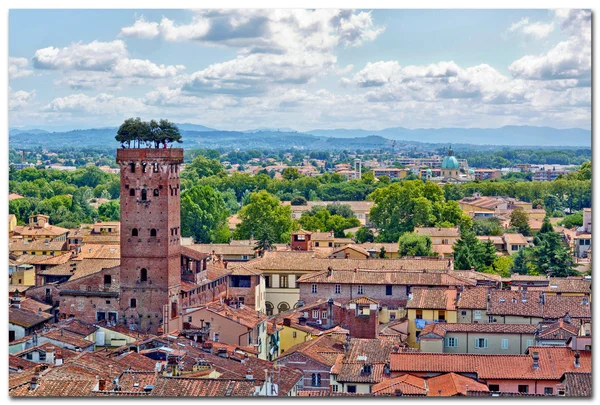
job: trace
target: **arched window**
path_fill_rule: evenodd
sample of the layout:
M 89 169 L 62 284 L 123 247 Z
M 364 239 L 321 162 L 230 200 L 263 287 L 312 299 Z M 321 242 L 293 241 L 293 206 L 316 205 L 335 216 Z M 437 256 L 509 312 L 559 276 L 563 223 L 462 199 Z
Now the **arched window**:
M 137 306 L 137 300 L 134 298 L 133 297 L 130 301 L 130 307 L 132 308 L 136 308 Z
M 147 190 L 143 189 L 142 188 L 141 195 L 141 200 L 145 201 L 146 199 L 147 201 Z
M 321 385 L 321 377 L 319 373 L 313 373 L 311 377 L 311 385 L 314 387 L 320 387 Z
M 159 196 L 159 189 L 154 189 L 153 194 L 156 198 L 157 197 Z
M 143 282 L 147 281 L 147 269 L 142 267 L 141 272 L 140 280 Z
M 281 313 L 288 311 L 290 308 L 289 304 L 285 302 L 280 302 L 278 306 L 278 312 Z
M 137 237 L 138 235 L 138 230 L 139 229 L 136 228 L 132 229 L 132 231 L 131 236 L 133 237 Z
M 273 315 L 273 313 L 274 307 L 272 303 L 267 301 L 266 303 L 265 301 L 266 311 L 266 315 L 269 316 Z
M 130 191 L 130 196 L 135 196 L 135 189 L 131 188 Z
M 150 235 L 152 237 L 156 237 L 157 235 L 157 230 L 153 228 L 152 230 L 151 228 Z

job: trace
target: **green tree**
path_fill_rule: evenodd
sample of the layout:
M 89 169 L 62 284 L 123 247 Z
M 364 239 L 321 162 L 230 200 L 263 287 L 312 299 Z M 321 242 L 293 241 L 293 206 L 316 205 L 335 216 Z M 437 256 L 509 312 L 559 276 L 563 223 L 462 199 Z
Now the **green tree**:
M 203 156 L 197 156 L 190 164 L 186 166 L 182 174 L 182 177 L 187 177 L 191 176 L 196 175 L 196 177 L 190 177 L 196 180 L 206 177 L 213 176 L 223 176 L 227 174 L 219 161 L 215 159 L 209 159 Z
M 564 219 L 559 222 L 559 224 L 569 229 L 582 226 L 583 224 L 583 217 L 582 212 L 577 212 L 566 216 Z
M 282 171 L 282 178 L 289 181 L 297 179 L 301 177 L 300 173 L 299 173 L 297 168 L 288 167 Z
M 120 205 L 118 201 L 109 201 L 98 206 L 98 215 L 102 221 L 119 221 L 120 217 Z
M 221 194 L 213 189 L 209 186 L 195 186 L 190 189 L 184 191 L 181 195 L 181 224 L 182 236 L 191 236 L 196 243 L 225 243 L 228 241 L 222 236 L 228 234 L 223 230 L 227 228 L 227 220 L 229 213 Z
M 369 228 L 365 226 L 361 226 L 357 231 L 354 237 L 355 242 L 360 244 L 369 242 L 373 242 L 375 238 L 374 235 L 373 231 Z
M 399 239 L 399 252 L 400 256 L 433 256 L 435 255 L 431 249 L 432 244 L 431 240 L 428 236 L 420 235 L 413 233 L 404 233 Z
M 296 206 L 305 206 L 307 205 L 307 201 L 305 197 L 299 196 L 300 197 L 295 197 L 295 198 L 291 200 L 291 205 Z
M 503 255 L 501 256 L 497 256 L 493 262 L 492 267 L 492 272 L 501 276 L 502 277 L 510 277 L 513 264 L 513 257 L 509 255 Z
M 291 239 L 291 233 L 294 228 L 294 224 L 291 218 L 291 207 L 286 205 L 281 205 L 279 199 L 266 191 L 262 190 L 250 194 L 249 203 L 241 208 L 238 214 L 241 223 L 237 224 L 234 234 L 235 239 L 248 239 L 252 236 L 259 241 L 268 235 L 277 243 L 288 243 Z
M 463 231 L 460 238 L 456 242 L 454 246 L 455 268 L 463 270 L 467 270 L 473 267 L 477 271 L 489 271 L 496 257 L 496 251 L 493 244 L 489 241 L 485 243 L 481 242 L 472 231 Z
M 553 231 L 550 231 L 538 236 L 541 242 L 532 249 L 532 264 L 538 273 L 554 277 L 567 277 L 575 274 L 573 259 L 569 251 L 558 233 Z
M 513 210 L 510 216 L 510 226 L 511 226 L 517 229 L 517 231 L 525 236 L 531 236 L 531 229 L 529 225 L 529 215 L 522 208 L 518 208 Z

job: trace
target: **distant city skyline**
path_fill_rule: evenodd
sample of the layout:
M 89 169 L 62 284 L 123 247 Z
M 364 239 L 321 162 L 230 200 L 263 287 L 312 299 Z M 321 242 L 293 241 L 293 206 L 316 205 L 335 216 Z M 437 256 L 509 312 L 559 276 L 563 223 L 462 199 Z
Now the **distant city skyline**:
M 225 130 L 244 130 L 266 127 L 298 130 L 348 128 L 374 130 L 399 126 L 409 128 L 470 127 L 492 128 L 507 125 L 526 125 L 591 129 L 591 12 L 587 10 L 305 10 L 11 10 L 9 16 L 9 126 L 81 128 L 114 126 L 127 117 L 166 118 L 176 122 L 188 122 Z

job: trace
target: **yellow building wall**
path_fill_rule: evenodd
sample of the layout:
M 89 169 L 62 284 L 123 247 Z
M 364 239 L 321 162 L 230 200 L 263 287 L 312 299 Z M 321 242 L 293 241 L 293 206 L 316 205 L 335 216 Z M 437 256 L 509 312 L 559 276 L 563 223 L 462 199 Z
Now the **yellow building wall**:
M 408 317 L 409 321 L 408 330 L 409 334 L 408 339 L 408 345 L 413 348 L 419 348 L 419 343 L 416 339 L 416 332 L 422 330 L 417 328 L 415 323 L 416 317 L 416 309 L 408 309 Z M 457 312 L 455 311 L 433 310 L 427 309 L 422 310 L 422 319 L 429 321 L 433 321 L 437 320 L 440 311 L 445 311 L 445 319 L 447 323 L 457 323 Z
M 309 340 L 313 337 L 308 333 L 292 327 L 283 326 L 283 330 L 279 331 L 280 343 L 280 351 L 283 355 L 286 350 L 295 345 Z
M 28 286 L 35 286 L 35 270 L 36 269 L 32 268 L 27 270 L 18 270 L 12 273 L 9 283 L 18 285 L 20 284 Z

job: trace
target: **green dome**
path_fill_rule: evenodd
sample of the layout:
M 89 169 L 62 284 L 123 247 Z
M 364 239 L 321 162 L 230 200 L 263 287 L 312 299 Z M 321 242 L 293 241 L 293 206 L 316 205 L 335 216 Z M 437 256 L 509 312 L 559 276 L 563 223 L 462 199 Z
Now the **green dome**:
M 474 174 L 474 169 L 469 169 L 468 172 L 470 174 Z
M 442 169 L 459 169 L 460 166 L 458 161 L 453 155 L 452 157 L 453 152 L 451 148 L 452 147 L 449 147 L 448 154 L 449 155 L 445 157 L 442 162 Z
M 431 169 L 430 168 L 426 170 L 426 174 L 428 175 L 432 175 L 433 173 Z

